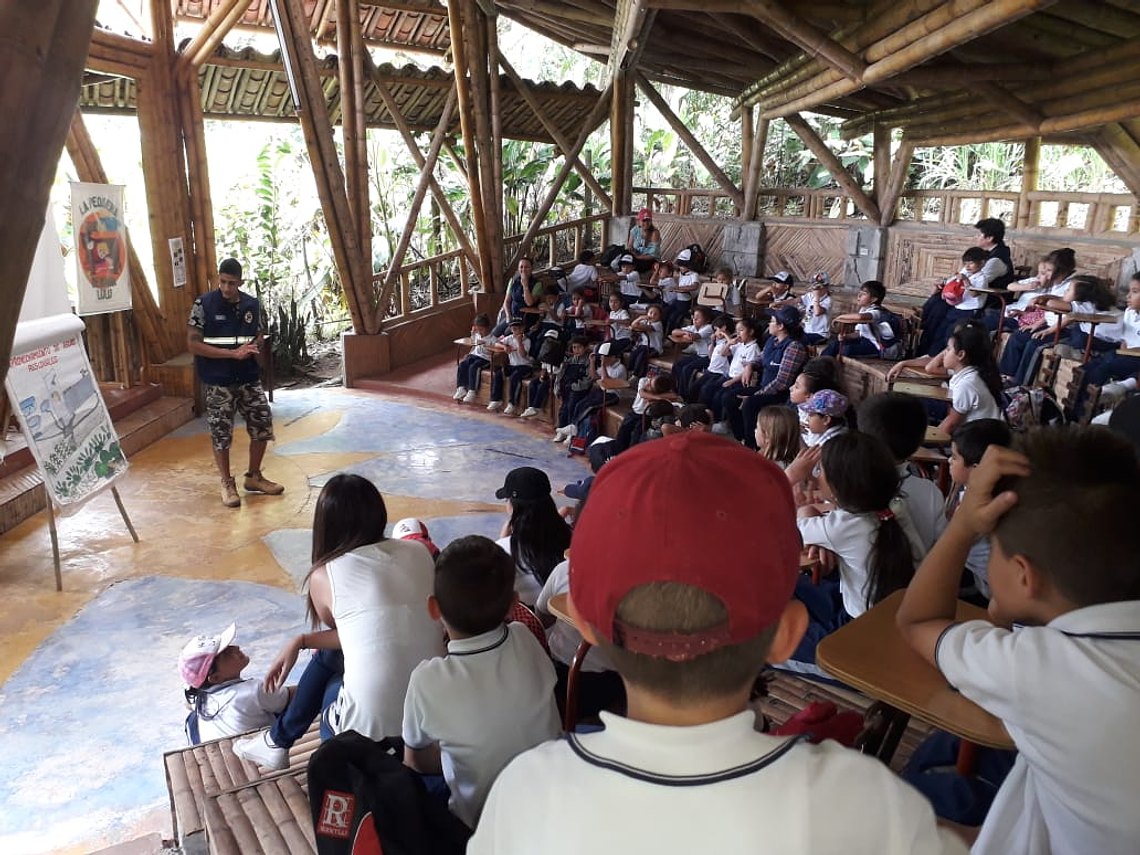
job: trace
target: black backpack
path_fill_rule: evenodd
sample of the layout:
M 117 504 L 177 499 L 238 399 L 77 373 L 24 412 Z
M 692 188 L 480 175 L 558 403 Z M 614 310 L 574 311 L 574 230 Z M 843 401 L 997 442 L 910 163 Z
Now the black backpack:
M 694 243 L 687 247 L 690 253 L 690 259 L 689 268 L 696 273 L 705 273 L 708 262 L 707 255 L 699 243 Z
M 564 342 L 559 338 L 547 338 L 544 336 L 538 352 L 537 359 L 542 364 L 558 367 L 562 364 L 565 358 L 566 346 Z
M 419 775 L 407 767 L 391 752 L 403 749 L 398 740 L 377 742 L 349 730 L 325 742 L 310 758 L 308 768 L 309 797 L 318 855 L 350 855 L 354 853 L 384 853 L 388 855 L 462 855 L 471 832 L 442 802 L 429 796 Z

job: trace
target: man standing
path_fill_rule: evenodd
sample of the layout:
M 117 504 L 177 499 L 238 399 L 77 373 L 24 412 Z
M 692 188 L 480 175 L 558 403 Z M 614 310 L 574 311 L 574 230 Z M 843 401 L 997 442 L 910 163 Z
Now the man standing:
M 221 477 L 222 504 L 228 507 L 239 507 L 241 503 L 230 469 L 230 455 L 235 411 L 242 413 L 250 438 L 249 467 L 244 476 L 245 491 L 276 495 L 284 493 L 284 487 L 265 478 L 260 471 L 268 441 L 274 439 L 270 407 L 259 381 L 260 306 L 255 298 L 239 290 L 242 283 L 242 267 L 236 259 L 228 258 L 219 265 L 219 288 L 196 299 L 191 311 L 186 347 L 194 355 L 197 373 L 204 386 L 207 421 L 211 436 L 215 463 Z

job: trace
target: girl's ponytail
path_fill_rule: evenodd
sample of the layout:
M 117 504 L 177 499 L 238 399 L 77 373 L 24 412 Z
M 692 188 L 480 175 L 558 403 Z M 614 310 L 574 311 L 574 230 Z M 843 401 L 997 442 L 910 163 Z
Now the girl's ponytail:
M 913 577 L 915 572 L 914 560 L 909 539 L 894 512 L 889 509 L 879 512 L 880 523 L 869 556 L 869 575 L 865 591 L 866 605 L 870 608 L 895 591 L 905 588 Z

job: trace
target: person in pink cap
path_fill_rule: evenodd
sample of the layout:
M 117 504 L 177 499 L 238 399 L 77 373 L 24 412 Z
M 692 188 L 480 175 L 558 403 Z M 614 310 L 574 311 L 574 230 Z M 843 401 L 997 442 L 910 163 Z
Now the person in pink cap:
M 646 272 L 652 270 L 655 263 L 660 260 L 660 250 L 661 236 L 659 230 L 653 225 L 652 211 L 648 208 L 643 208 L 638 212 L 636 224 L 630 229 L 626 243 L 626 251 L 633 256 L 635 267 L 638 272 Z
M 545 743 L 518 756 L 495 781 L 467 854 L 627 852 L 807 853 L 965 853 L 965 846 L 950 831 L 938 828 L 929 802 L 879 762 L 829 741 L 814 745 L 757 731 L 757 716 L 749 707 L 750 690 L 767 661 L 781 661 L 794 649 L 807 624 L 804 608 L 791 599 L 799 565 L 800 542 L 791 490 L 781 469 L 753 452 L 702 432 L 683 432 L 633 448 L 605 464 L 572 534 L 568 609 L 583 637 L 598 646 L 620 672 L 629 704 L 626 718 L 601 712 L 604 730 Z M 716 483 L 717 491 L 693 491 L 693 483 Z M 662 525 L 669 519 L 685 519 L 685 525 Z

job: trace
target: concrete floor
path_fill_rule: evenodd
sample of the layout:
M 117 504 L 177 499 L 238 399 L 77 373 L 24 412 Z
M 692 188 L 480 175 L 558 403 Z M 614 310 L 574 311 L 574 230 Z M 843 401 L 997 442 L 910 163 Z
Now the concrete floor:
M 250 496 L 237 511 L 221 506 L 203 419 L 198 419 L 134 456 L 118 487 L 142 541 L 133 544 L 107 492 L 59 522 L 64 592 L 54 592 L 48 524 L 43 513 L 0 537 L 0 663 L 0 853 L 87 852 L 156 832 L 168 838 L 170 826 L 161 752 L 184 746 L 182 723 L 185 713 L 176 666 L 178 652 L 188 637 L 238 622 L 238 641 L 251 656 L 250 675 L 260 675 L 286 637 L 302 630 L 303 604 L 295 589 L 308 567 L 313 506 L 321 485 L 337 471 L 354 471 L 373 479 L 385 497 L 390 523 L 406 515 L 426 519 L 439 545 L 467 532 L 496 535 L 505 517 L 493 494 L 506 472 L 518 465 L 539 465 L 557 487 L 583 476 L 584 466 L 524 423 L 447 403 L 338 389 L 279 391 L 274 409 L 276 436 L 264 467 L 268 476 L 286 485 L 284 497 Z M 247 445 L 243 430 L 235 438 L 235 471 L 242 472 Z

